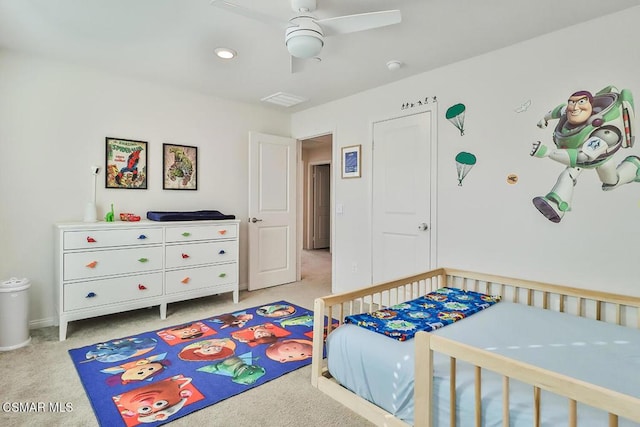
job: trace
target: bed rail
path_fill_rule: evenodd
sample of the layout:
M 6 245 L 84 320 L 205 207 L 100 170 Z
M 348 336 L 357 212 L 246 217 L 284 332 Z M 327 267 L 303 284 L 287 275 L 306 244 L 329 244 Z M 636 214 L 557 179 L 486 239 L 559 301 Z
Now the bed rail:
M 314 327 L 312 365 L 312 384 L 317 387 L 318 379 L 326 375 L 326 366 L 323 359 L 323 344 L 326 337 L 335 328 L 335 324 L 342 324 L 343 319 L 350 314 L 369 313 L 396 304 L 413 299 L 439 288 L 446 286 L 446 274 L 444 269 L 438 269 L 382 284 L 362 288 L 348 292 L 316 299 L 314 303 Z M 326 325 L 325 316 L 329 319 L 335 319 Z M 322 335 L 317 331 L 323 331 Z
M 476 373 L 475 386 L 475 404 L 476 426 L 481 427 L 482 402 L 481 397 L 481 380 L 482 370 L 487 370 L 503 375 L 503 425 L 509 426 L 509 380 L 517 380 L 531 385 L 534 420 L 534 426 L 540 426 L 540 390 L 545 390 L 567 398 L 569 427 L 577 427 L 577 402 L 582 403 L 609 412 L 609 427 L 617 427 L 619 415 L 640 423 L 640 399 L 578 380 L 571 377 L 553 372 L 497 354 L 460 343 L 450 339 L 424 332 L 418 332 L 415 337 L 417 349 L 415 363 L 415 378 L 433 378 L 433 352 L 449 355 L 452 374 L 450 390 L 455 390 L 455 368 L 457 361 L 470 362 L 475 368 Z M 414 401 L 426 403 L 414 407 L 415 426 L 432 426 L 430 406 L 432 404 L 431 393 L 432 381 L 415 381 Z M 455 392 L 450 399 L 452 417 L 449 426 L 456 427 L 455 413 Z
M 324 340 L 343 320 L 345 316 L 374 311 L 415 298 L 442 287 L 454 287 L 501 296 L 504 300 L 595 319 L 624 326 L 640 328 L 640 298 L 577 288 L 454 269 L 440 268 L 428 272 L 339 294 L 316 299 L 314 305 L 314 323 L 312 373 L 312 384 L 376 424 L 382 426 L 409 426 L 402 421 L 340 386 L 329 374 L 323 356 Z M 577 401 L 610 412 L 610 427 L 616 427 L 618 415 L 640 422 L 640 399 L 596 387 L 579 381 L 524 364 L 427 333 L 423 332 L 416 334 L 416 378 L 426 378 L 415 382 L 415 402 L 432 402 L 432 363 L 434 351 L 450 355 L 451 376 L 455 382 L 455 360 L 466 361 L 476 366 L 477 422 L 479 427 L 481 409 L 480 382 L 483 368 L 503 375 L 503 390 L 508 391 L 510 378 L 533 384 L 534 413 L 539 414 L 539 395 L 541 389 L 567 396 L 570 426 L 575 426 Z M 430 426 L 430 406 L 415 404 L 415 426 Z M 505 399 L 505 426 L 508 426 L 508 392 Z M 325 318 L 335 319 L 325 326 Z M 455 400 L 455 389 L 451 392 Z

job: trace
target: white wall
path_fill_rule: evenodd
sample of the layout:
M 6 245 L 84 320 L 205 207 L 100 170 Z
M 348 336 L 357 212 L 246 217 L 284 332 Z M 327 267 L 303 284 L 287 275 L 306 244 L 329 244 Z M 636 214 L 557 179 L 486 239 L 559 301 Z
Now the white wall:
M 144 216 L 148 210 L 183 210 L 216 209 L 244 220 L 247 215 L 248 134 L 249 130 L 284 135 L 289 135 L 289 115 L 174 89 L 108 75 L 101 72 L 34 58 L 0 50 L 0 198 L 0 281 L 13 276 L 30 278 L 32 285 L 30 291 L 30 318 L 33 326 L 49 325 L 54 317 L 53 222 L 82 220 L 84 205 L 90 199 L 92 184 L 89 168 L 93 164 L 104 166 L 105 136 L 148 141 L 148 190 L 104 189 L 104 170 L 98 177 L 97 199 L 100 218 L 113 202 L 115 212 L 133 212 Z M 162 191 L 162 143 L 173 143 L 198 147 L 198 191 Z M 247 287 L 245 223 L 241 227 L 240 284 Z
M 576 188 L 573 209 L 559 225 L 548 222 L 531 204 L 531 198 L 549 191 L 563 167 L 550 160 L 529 157 L 531 142 L 540 139 L 550 143 L 551 128 L 541 132 L 535 125 L 540 118 L 577 89 L 597 90 L 610 84 L 629 89 L 640 99 L 640 60 L 634 52 L 640 38 L 634 29 L 640 19 L 639 7 L 353 96 L 292 115 L 284 114 L 133 80 L 0 50 L 0 280 L 13 276 L 31 279 L 30 320 L 35 327 L 50 324 L 53 318 L 53 222 L 80 220 L 91 189 L 89 165 L 104 163 L 104 138 L 108 136 L 149 141 L 149 190 L 105 190 L 101 171 L 97 197 L 101 217 L 111 201 L 119 211 L 217 209 L 244 219 L 247 213 L 247 132 L 253 130 L 302 138 L 329 133 L 334 133 L 334 164 L 339 165 L 340 146 L 363 144 L 363 178 L 333 181 L 335 201 L 344 206 L 344 214 L 334 216 L 334 289 L 338 291 L 371 283 L 371 122 L 404 114 L 401 104 L 428 96 L 438 96 L 438 264 L 584 287 L 640 295 L 635 279 L 638 241 L 640 237 L 640 184 L 631 184 L 607 193 L 602 192 L 594 171 L 584 171 Z M 163 142 L 197 146 L 199 157 L 199 190 L 195 192 L 163 191 L 160 173 Z M 461 187 L 457 187 L 453 157 L 460 151 L 474 152 L 479 160 Z M 444 117 L 447 108 L 458 101 L 467 105 L 466 135 L 462 137 Z M 246 283 L 246 233 L 241 236 L 241 283 Z M 517 114 L 512 110 L 530 98 L 533 103 L 526 113 Z M 505 182 L 507 174 L 516 172 L 521 180 L 513 187 Z M 639 150 L 638 146 L 617 155 L 615 162 Z
M 551 136 L 555 121 L 545 130 L 538 129 L 535 124 L 548 111 L 564 101 L 576 90 L 597 91 L 610 84 L 629 89 L 640 101 L 640 58 L 633 52 L 640 40 L 636 30 L 640 15 L 640 7 L 576 26 L 523 43 L 292 115 L 292 136 L 297 137 L 334 130 L 334 163 L 339 165 L 340 146 L 363 144 L 363 178 L 354 180 L 334 179 L 335 203 L 344 205 L 344 213 L 335 216 L 334 257 L 334 291 L 341 291 L 369 284 L 371 280 L 371 126 L 374 121 L 411 112 L 401 108 L 403 103 L 434 95 L 438 97 L 438 220 L 437 265 L 447 266 L 640 296 L 640 285 L 636 279 L 640 225 L 640 183 L 632 183 L 611 192 L 603 192 L 594 170 L 584 170 L 575 189 L 573 207 L 560 224 L 551 223 L 533 207 L 531 198 L 548 193 L 564 166 L 547 159 L 532 158 L 529 154 L 533 142 L 540 139 L 552 145 Z M 469 151 L 477 156 L 478 162 L 460 188 L 457 184 L 454 157 L 459 151 Z M 444 118 L 447 107 L 463 102 L 467 108 L 464 137 Z M 639 141 L 635 148 L 624 150 L 612 160 L 618 163 L 629 154 L 640 155 Z M 529 99 L 532 103 L 528 111 L 518 114 L 513 110 Z M 512 172 L 520 177 L 517 185 L 507 185 L 506 178 Z M 353 262 L 359 266 L 357 273 L 352 271 Z

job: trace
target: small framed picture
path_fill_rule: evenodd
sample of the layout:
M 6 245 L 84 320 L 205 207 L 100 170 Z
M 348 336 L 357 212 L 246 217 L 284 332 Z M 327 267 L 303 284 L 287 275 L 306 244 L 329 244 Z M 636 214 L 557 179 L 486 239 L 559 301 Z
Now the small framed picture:
M 105 188 L 133 189 L 147 189 L 147 142 L 132 140 L 107 137 L 106 140 L 105 163 Z
M 197 190 L 197 147 L 172 144 L 163 144 L 163 189 L 170 190 Z
M 342 178 L 357 178 L 361 177 L 361 145 L 356 145 L 352 146 L 342 147 Z

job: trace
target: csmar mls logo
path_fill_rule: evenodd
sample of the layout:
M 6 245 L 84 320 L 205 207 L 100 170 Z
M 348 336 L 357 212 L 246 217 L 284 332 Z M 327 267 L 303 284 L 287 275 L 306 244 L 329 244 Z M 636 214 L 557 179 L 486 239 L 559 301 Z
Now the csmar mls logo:
M 1 408 L 3 412 L 26 413 L 41 413 L 45 412 L 54 413 L 58 413 L 73 412 L 73 404 L 70 402 L 3 402 Z

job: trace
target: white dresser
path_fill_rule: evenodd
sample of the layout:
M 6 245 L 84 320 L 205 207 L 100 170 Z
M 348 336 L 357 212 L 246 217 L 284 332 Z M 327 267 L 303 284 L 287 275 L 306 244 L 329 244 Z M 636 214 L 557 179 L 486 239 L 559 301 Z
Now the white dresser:
M 233 301 L 237 304 L 239 296 L 239 242 L 239 220 L 223 220 L 219 221 L 197 221 L 163 222 L 146 221 L 134 222 L 60 223 L 55 225 L 56 308 L 59 320 L 59 340 L 66 339 L 67 323 L 71 321 L 158 305 L 161 318 L 166 319 L 167 303 L 228 292 L 233 292 Z

